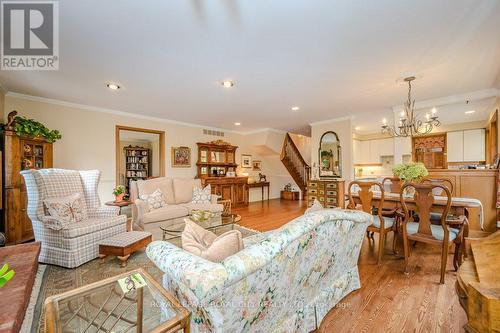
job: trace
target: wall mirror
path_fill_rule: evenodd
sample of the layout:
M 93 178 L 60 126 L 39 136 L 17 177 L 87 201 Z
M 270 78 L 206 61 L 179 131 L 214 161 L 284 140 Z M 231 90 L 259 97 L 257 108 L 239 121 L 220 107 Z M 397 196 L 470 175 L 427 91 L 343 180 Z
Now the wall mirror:
M 319 145 L 319 177 L 331 177 L 338 178 L 342 177 L 341 158 L 341 148 L 339 139 L 336 133 L 331 131 L 329 131 L 324 133 L 321 137 Z
M 165 132 L 155 130 L 122 126 L 117 125 L 115 136 L 116 141 L 115 145 L 116 151 L 116 185 L 124 185 L 126 188 L 126 193 L 129 194 L 129 186 L 131 181 L 164 176 L 165 172 L 165 146 Z

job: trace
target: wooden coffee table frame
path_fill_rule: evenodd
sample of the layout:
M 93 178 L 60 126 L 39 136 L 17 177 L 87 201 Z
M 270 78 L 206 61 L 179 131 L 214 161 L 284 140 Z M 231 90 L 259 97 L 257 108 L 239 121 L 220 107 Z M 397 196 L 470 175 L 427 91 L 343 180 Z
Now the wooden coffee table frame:
M 103 259 L 108 255 L 115 255 L 121 262 L 122 267 L 126 266 L 127 261 L 131 254 L 142 248 L 146 246 L 152 242 L 152 235 L 149 236 L 131 244 L 125 247 L 104 245 L 99 245 L 99 258 Z

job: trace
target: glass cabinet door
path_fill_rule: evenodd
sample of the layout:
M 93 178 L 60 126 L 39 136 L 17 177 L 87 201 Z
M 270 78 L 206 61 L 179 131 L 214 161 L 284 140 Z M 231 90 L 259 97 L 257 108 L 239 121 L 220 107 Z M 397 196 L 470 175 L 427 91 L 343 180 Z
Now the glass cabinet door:
M 200 151 L 200 162 L 203 163 L 207 163 L 208 161 L 208 149 L 206 148 L 201 148 Z
M 211 162 L 218 163 L 226 163 L 226 160 L 225 151 L 221 151 L 213 150 L 211 153 Z
M 235 152 L 233 151 L 228 151 L 227 154 L 227 163 L 235 163 Z

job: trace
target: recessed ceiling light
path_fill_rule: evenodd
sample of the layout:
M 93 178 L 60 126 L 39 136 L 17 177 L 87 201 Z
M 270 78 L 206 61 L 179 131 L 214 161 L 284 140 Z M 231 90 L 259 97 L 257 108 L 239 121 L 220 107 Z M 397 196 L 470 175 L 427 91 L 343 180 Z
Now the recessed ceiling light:
M 295 106 L 291 107 L 292 112 L 293 111 L 297 111 L 300 110 L 300 107 L 296 106 Z
M 353 129 L 357 131 L 361 129 L 359 126 L 357 126 Z
M 470 111 L 466 111 L 465 114 L 471 114 L 475 113 L 475 110 L 468 110 Z
M 234 124 L 235 126 L 239 126 L 242 124 L 239 122 L 235 122 Z
M 107 83 L 106 86 L 107 87 L 112 90 L 116 90 L 120 89 L 120 86 L 118 84 L 112 83 Z
M 223 82 L 221 83 L 223 87 L 228 88 L 230 88 L 234 86 L 234 82 L 230 80 L 223 80 L 225 81 L 221 81 Z

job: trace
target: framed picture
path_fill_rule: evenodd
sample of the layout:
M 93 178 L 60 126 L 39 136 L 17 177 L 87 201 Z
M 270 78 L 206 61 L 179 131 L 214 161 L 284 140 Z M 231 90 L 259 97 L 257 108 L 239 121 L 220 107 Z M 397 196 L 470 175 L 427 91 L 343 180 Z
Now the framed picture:
M 242 160 L 241 165 L 242 168 L 252 168 L 252 156 L 250 155 L 242 154 L 241 156 Z
M 171 161 L 172 167 L 190 167 L 191 165 L 191 151 L 190 147 L 184 147 L 180 146 L 182 147 L 171 147 Z
M 252 163 L 252 170 L 255 171 L 261 171 L 262 169 L 262 161 L 258 160 L 254 160 Z

